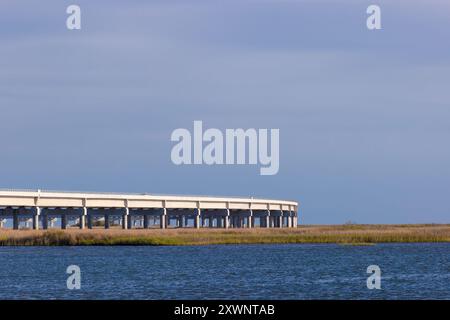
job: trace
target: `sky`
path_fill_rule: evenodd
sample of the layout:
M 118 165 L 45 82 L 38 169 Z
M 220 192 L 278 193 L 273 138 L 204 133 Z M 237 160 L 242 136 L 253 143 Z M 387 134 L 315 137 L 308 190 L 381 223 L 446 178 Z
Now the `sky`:
M 93 1 L 39 1 L 5 0 L 0 3 L 0 134 L 2 138 L 0 158 L 0 188 L 130 192 L 258 197 L 300 201 L 300 223 L 310 224 L 363 223 L 450 223 L 449 183 L 450 179 L 450 8 L 448 1 L 282 0 L 255 0 Z M 256 165 L 174 165 L 170 159 L 172 131 L 178 128 L 192 129 L 194 120 L 202 120 L 204 128 L 280 128 L 280 169 L 277 175 L 261 176 Z M 66 25 L 66 7 L 72 4 L 81 6 L 81 30 L 67 30 Z M 369 31 L 366 26 L 367 8 L 372 3 L 381 7 L 382 29 Z

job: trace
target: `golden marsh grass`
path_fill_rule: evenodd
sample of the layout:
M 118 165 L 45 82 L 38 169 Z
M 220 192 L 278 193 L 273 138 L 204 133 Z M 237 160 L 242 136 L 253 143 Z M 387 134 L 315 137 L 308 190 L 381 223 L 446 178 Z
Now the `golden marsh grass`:
M 261 244 L 304 243 L 329 243 L 362 245 L 383 243 L 450 242 L 450 225 L 365 225 L 347 224 L 345 225 L 328 225 L 300 226 L 295 229 L 262 229 L 258 228 L 252 229 L 172 229 L 162 230 L 158 229 L 136 230 L 109 229 L 77 230 L 79 229 L 37 231 L 29 230 L 0 230 L 0 246 L 24 246 L 41 245 L 45 246 L 68 245 L 197 245 L 220 244 Z

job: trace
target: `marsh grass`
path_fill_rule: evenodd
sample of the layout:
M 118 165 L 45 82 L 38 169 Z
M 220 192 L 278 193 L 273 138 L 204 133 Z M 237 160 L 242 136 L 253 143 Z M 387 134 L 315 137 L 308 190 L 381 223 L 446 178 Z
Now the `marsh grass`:
M 201 229 L 197 230 L 191 229 L 175 229 L 161 230 L 157 229 L 137 230 L 104 229 L 82 230 L 73 229 L 63 230 L 34 231 L 30 230 L 0 230 L 0 245 L 5 246 L 62 246 L 79 245 L 83 246 L 94 245 L 146 245 L 150 246 L 173 245 L 241 244 L 326 243 L 357 245 L 369 245 L 379 243 L 450 242 L 450 225 L 366 225 L 346 224 L 344 225 L 314 226 L 302 226 L 295 229 Z

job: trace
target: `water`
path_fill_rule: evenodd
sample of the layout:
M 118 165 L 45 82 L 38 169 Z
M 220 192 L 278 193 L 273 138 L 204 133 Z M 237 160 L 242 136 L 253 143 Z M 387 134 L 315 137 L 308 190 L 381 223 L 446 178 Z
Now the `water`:
M 0 247 L 0 299 L 350 299 L 450 299 L 450 244 L 380 244 L 373 246 L 307 245 L 244 245 L 181 247 Z M 366 285 L 367 267 L 376 264 L 382 269 L 381 290 L 369 290 Z M 78 265 L 81 269 L 81 290 L 68 290 L 66 284 L 67 277 L 66 268 L 70 265 Z

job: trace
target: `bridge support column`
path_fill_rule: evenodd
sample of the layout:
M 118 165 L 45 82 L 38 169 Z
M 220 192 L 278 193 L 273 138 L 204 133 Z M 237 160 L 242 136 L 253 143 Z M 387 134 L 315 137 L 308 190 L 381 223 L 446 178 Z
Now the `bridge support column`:
M 94 217 L 92 213 L 92 212 L 91 210 L 91 215 L 90 213 L 87 217 L 87 223 L 88 229 L 92 229 L 93 227 L 93 223 Z
M 39 222 L 40 214 L 41 210 L 40 207 L 34 207 L 35 211 L 33 217 L 33 228 L 34 230 L 38 230 L 39 228 Z
M 104 215 L 104 227 L 105 229 L 109 229 L 110 227 L 110 216 L 108 213 Z
M 56 219 L 52 216 L 51 215 L 49 219 L 50 221 L 50 225 L 49 223 L 50 228 L 53 228 L 54 226 L 54 219 Z
M 67 215 L 64 213 L 62 213 L 61 216 L 61 229 L 66 229 L 67 227 Z
M 210 215 L 208 219 L 209 224 L 209 228 L 213 228 L 213 217 Z
M 132 229 L 133 227 L 133 225 L 137 224 L 135 223 L 137 222 L 133 221 L 133 215 L 129 214 L 127 220 L 127 229 Z
M 44 211 L 44 213 L 41 218 L 42 222 L 42 228 L 45 230 L 49 229 L 48 228 L 48 216 Z
M 129 208 L 127 207 L 125 207 L 124 210 L 122 217 L 122 229 L 128 229 L 129 227 Z
M 160 217 L 160 228 L 162 229 L 166 229 L 166 228 L 168 224 L 167 209 L 165 208 L 163 208 L 163 211 Z
M 270 210 L 268 210 L 267 213 L 266 217 L 265 215 L 265 220 L 264 224 L 265 228 L 270 228 Z
M 201 210 L 198 208 L 194 218 L 194 226 L 197 230 L 198 229 L 200 228 L 200 222 Z
M 254 217 L 253 212 L 254 211 L 250 210 L 250 214 L 248 218 L 248 228 L 253 228 L 254 226 Z
M 183 228 L 183 221 L 184 223 L 183 219 L 184 220 L 182 215 L 179 215 L 177 218 L 177 223 L 179 228 Z
M 87 209 L 88 208 L 84 207 L 83 206 L 81 214 L 79 218 L 80 219 L 79 224 L 79 228 L 81 229 L 85 229 L 86 225 Z
M 84 208 L 82 208 L 82 211 L 80 215 L 79 216 L 79 229 L 81 230 L 85 229 L 85 224 L 86 222 L 85 217 L 86 219 L 85 212 Z
M 230 224 L 229 218 L 230 214 L 229 209 L 226 210 L 226 215 L 224 217 L 224 228 L 227 229 L 229 228 L 229 224 Z
M 149 227 L 149 219 L 150 217 L 146 214 L 144 212 L 143 219 L 143 227 L 144 229 L 148 229 Z
M 282 228 L 283 226 L 283 212 L 281 212 L 279 217 L 278 218 L 278 228 Z
M 13 215 L 13 228 L 14 230 L 18 230 L 19 228 L 19 216 L 17 212 L 14 212 Z M 13 211 L 17 211 L 19 210 L 15 210 Z

